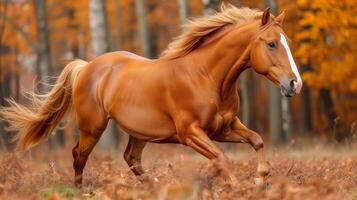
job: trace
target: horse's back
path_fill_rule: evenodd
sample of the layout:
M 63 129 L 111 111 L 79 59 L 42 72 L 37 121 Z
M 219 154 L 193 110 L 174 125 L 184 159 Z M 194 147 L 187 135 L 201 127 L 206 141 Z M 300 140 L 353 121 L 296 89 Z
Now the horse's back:
M 149 60 L 150 60 L 150 59 L 143 57 L 131 52 L 125 51 L 118 51 L 114 52 L 111 53 L 114 53 L 120 56 L 129 57 L 134 59 Z

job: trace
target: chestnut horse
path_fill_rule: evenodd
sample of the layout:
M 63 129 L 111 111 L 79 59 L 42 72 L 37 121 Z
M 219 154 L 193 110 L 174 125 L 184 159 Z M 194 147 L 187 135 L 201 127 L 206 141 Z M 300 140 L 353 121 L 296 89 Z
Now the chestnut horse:
M 289 97 L 299 93 L 302 86 L 302 82 L 290 51 L 282 25 L 284 12 L 275 18 L 268 9 L 263 12 L 251 9 L 226 6 L 215 15 L 194 20 L 187 25 L 185 30 L 167 49 L 160 58 L 151 60 L 128 52 L 113 52 L 102 55 L 89 62 L 78 60 L 69 63 L 61 73 L 56 83 L 48 94 L 33 98 L 33 106 L 29 109 L 9 99 L 10 107 L 2 107 L 0 114 L 11 124 L 10 129 L 17 131 L 18 147 L 25 150 L 49 136 L 56 126 L 73 105 L 80 134 L 79 141 L 72 151 L 74 160 L 75 184 L 79 187 L 82 183 L 82 174 L 89 155 L 100 138 L 107 125 L 109 119 L 113 119 L 130 137 L 124 157 L 131 170 L 138 177 L 144 173 L 141 163 L 141 154 L 147 142 L 164 143 L 180 143 L 188 146 L 211 160 L 217 160 L 218 166 L 232 165 L 224 153 L 213 141 L 240 143 L 249 143 L 257 152 L 258 164 L 257 171 L 260 181 L 264 181 L 269 171 L 264 156 L 264 146 L 261 136 L 244 126 L 236 115 L 239 108 L 239 99 L 237 91 L 237 79 L 244 70 L 250 67 L 276 84 L 280 86 L 282 94 Z

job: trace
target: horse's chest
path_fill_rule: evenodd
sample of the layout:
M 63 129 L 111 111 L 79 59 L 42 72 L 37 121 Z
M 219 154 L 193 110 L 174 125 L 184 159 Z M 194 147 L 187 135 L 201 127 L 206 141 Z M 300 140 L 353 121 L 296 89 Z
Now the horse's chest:
M 230 126 L 235 116 L 235 112 L 232 110 L 226 110 L 224 111 L 218 111 L 215 115 L 212 122 L 210 125 L 209 131 L 211 136 L 215 135 L 230 128 Z
M 216 134 L 226 130 L 229 129 L 232 122 L 236 115 L 238 107 L 238 98 L 234 97 L 233 97 L 223 102 L 222 101 L 216 112 L 214 118 L 212 125 L 212 131 L 210 131 L 214 134 Z

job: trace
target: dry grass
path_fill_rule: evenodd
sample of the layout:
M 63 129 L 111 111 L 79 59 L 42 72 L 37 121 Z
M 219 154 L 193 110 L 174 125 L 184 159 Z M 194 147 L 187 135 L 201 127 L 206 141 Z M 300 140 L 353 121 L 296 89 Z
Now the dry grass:
M 272 169 L 268 181 L 268 188 L 261 188 L 256 186 L 253 181 L 256 175 L 256 161 L 253 151 L 241 146 L 229 149 L 229 155 L 234 161 L 235 167 L 233 172 L 238 180 L 238 184 L 232 185 L 222 176 L 214 175 L 211 163 L 194 152 L 185 147 L 174 145 L 149 145 L 144 154 L 144 166 L 148 175 L 155 181 L 149 181 L 143 184 L 139 182 L 124 163 L 121 155 L 98 150 L 91 156 L 85 171 L 84 180 L 84 188 L 80 190 L 74 187 L 72 183 L 73 173 L 71 165 L 72 159 L 70 155 L 70 148 L 53 152 L 48 155 L 42 153 L 43 149 L 34 150 L 31 155 L 2 154 L 0 161 L 0 199 L 122 199 L 229 199 L 353 199 L 357 199 L 357 156 L 352 149 L 330 148 L 314 146 L 313 148 L 295 148 L 287 147 L 268 151 L 268 158 Z

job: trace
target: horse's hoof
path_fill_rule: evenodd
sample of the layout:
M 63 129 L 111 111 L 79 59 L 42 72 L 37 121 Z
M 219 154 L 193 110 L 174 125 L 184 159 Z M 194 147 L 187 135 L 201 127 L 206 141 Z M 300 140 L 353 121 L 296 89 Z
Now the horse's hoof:
M 143 184 L 154 184 L 159 182 L 158 178 L 149 176 L 149 175 L 144 174 L 138 177 L 139 181 Z
M 254 178 L 254 183 L 259 186 L 264 184 L 265 181 L 261 178 Z
M 268 185 L 264 178 L 258 177 L 260 178 L 255 178 L 254 181 L 255 185 L 256 185 L 265 189 L 266 191 L 268 189 Z

